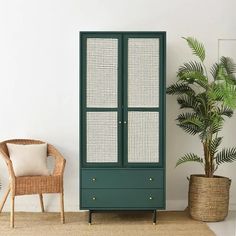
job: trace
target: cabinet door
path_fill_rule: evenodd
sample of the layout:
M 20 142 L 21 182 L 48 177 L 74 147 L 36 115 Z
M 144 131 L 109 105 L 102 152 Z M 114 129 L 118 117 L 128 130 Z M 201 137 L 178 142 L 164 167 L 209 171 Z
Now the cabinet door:
M 163 34 L 153 33 L 128 33 L 124 35 L 124 82 L 124 124 L 126 125 L 124 128 L 124 141 L 125 165 L 141 166 L 162 166 L 164 153 L 164 127 L 163 123 L 164 113 L 164 99 L 165 95 L 164 66 L 165 61 L 164 56 L 165 39 Z
M 120 161 L 121 129 L 119 126 L 119 122 L 121 114 L 121 82 L 121 38 L 120 34 L 86 33 L 81 33 L 81 105 L 82 109 L 81 114 L 81 126 L 82 134 L 81 138 L 82 158 L 84 166 L 116 166 L 120 165 Z

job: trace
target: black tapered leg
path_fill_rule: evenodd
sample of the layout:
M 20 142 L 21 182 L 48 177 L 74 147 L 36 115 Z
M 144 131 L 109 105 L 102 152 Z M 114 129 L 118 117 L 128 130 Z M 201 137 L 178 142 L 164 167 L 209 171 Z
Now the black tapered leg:
M 153 224 L 156 224 L 156 217 L 157 213 L 155 209 L 153 212 Z
M 89 215 L 88 222 L 91 226 L 92 220 L 92 210 L 89 210 Z

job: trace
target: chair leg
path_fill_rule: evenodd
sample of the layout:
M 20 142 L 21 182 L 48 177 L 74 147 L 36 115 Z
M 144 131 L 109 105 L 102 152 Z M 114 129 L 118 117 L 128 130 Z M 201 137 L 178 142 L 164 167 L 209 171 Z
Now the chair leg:
M 43 199 L 43 195 L 41 194 L 39 194 L 40 201 L 41 211 L 44 212 L 45 212 L 44 207 Z
M 10 227 L 13 228 L 14 228 L 14 203 L 15 197 L 13 196 L 11 196 L 11 207 L 10 222 Z
M 60 193 L 60 198 L 61 212 L 61 223 L 64 224 L 65 222 L 64 207 L 64 193 L 62 193 L 64 192 Z
M 0 213 L 1 213 L 6 201 L 11 189 L 10 190 L 10 186 L 9 186 L 6 192 L 0 205 Z

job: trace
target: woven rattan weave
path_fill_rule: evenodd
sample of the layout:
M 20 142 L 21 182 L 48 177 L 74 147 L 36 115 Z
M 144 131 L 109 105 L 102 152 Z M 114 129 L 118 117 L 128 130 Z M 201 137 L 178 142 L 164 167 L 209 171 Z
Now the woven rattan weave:
M 208 222 L 215 221 L 221 221 L 225 219 L 228 213 L 229 201 L 229 192 L 231 180 L 225 177 L 218 176 L 214 176 L 214 178 L 207 178 L 201 175 L 191 175 L 190 179 L 189 194 L 189 208 L 190 214 L 194 219 Z

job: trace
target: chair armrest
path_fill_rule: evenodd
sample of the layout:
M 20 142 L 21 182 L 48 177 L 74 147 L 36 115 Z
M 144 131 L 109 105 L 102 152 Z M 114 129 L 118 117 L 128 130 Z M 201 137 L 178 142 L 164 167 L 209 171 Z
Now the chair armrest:
M 62 176 L 63 175 L 66 161 L 62 155 L 53 145 L 49 144 L 48 143 L 47 149 L 48 153 L 47 154 L 48 156 L 52 156 L 55 160 L 55 166 L 53 171 L 53 175 L 55 176 L 58 175 Z
M 4 150 L 5 149 L 1 146 L 3 145 L 0 145 L 0 155 L 4 160 L 8 168 L 8 171 L 11 179 L 13 180 L 15 179 L 15 175 L 13 167 L 12 162 L 9 157 Z

